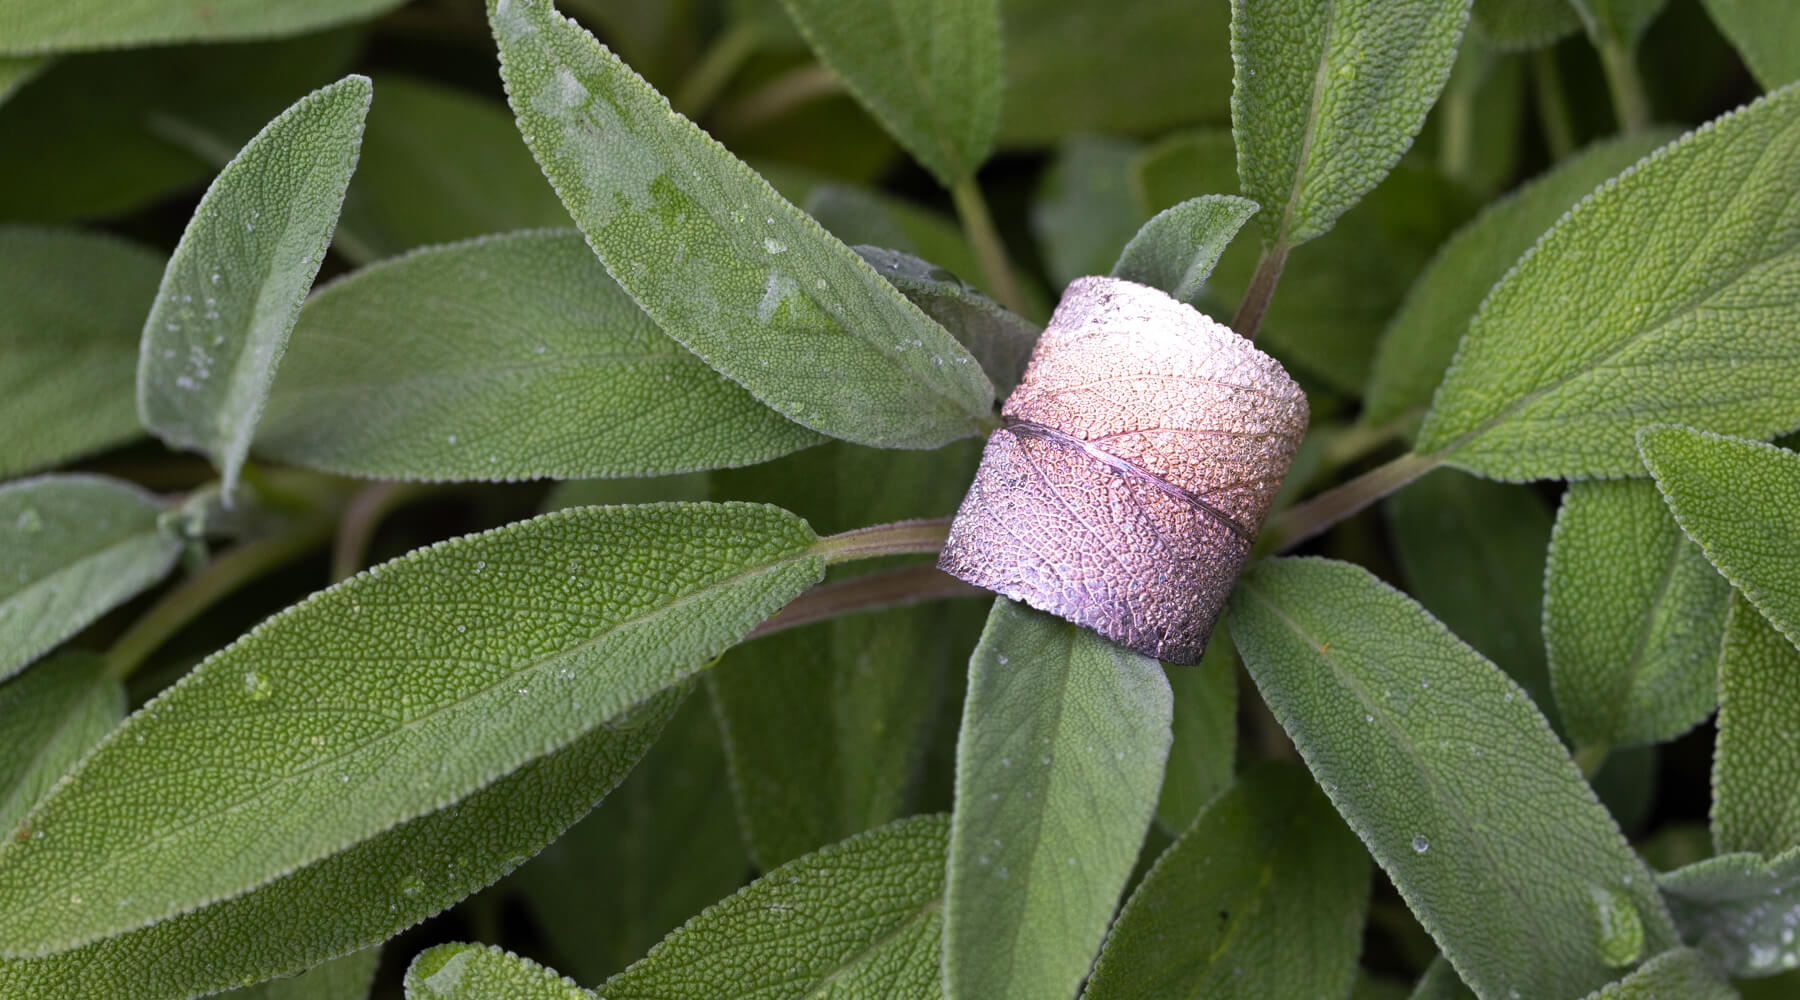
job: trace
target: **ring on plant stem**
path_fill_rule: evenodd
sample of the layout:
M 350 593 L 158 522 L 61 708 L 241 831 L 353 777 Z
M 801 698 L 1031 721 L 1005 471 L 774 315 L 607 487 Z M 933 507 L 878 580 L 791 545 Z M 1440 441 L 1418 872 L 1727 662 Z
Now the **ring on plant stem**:
M 1026 374 L 1001 411 L 1006 425 L 989 436 L 976 477 L 953 522 L 938 566 L 956 577 L 1088 627 L 1130 648 L 1172 663 L 1196 663 L 1298 447 L 1308 420 L 1307 397 L 1279 363 L 1228 328 L 1157 289 L 1110 277 L 1083 277 L 1070 284 L 1036 347 Z

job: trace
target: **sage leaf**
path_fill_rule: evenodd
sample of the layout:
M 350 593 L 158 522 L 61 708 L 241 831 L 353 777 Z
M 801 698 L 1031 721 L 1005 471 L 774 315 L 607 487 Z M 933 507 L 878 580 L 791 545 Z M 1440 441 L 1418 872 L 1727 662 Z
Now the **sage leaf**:
M 943 921 L 945 848 L 949 825 L 943 816 L 923 816 L 902 820 L 833 845 L 779 867 L 672 932 L 643 959 L 594 990 L 603 1000 L 665 1000 L 672 997 L 779 1000 L 826 996 L 878 996 L 906 1000 L 928 1000 L 942 995 L 938 960 Z
M 1711 828 L 1714 845 L 1719 852 L 1750 851 L 1770 856 L 1800 846 L 1800 803 L 1792 795 L 1800 776 L 1800 760 L 1789 735 L 1800 726 L 1800 651 L 1738 593 L 1732 599 L 1720 661 L 1718 731 L 1713 770 L 1713 801 Z
M 154 252 L 111 236 L 28 226 L 0 226 L 0 323 L 0 425 L 8 429 L 0 444 L 0 479 L 68 461 L 126 442 L 141 433 L 132 399 L 142 318 L 155 294 L 162 261 Z
M 1111 275 L 1159 288 L 1180 301 L 1195 304 L 1221 254 L 1237 231 L 1258 210 L 1254 201 L 1230 195 L 1210 195 L 1187 200 L 1156 215 L 1134 235 L 1111 270 Z
M 574 230 L 549 230 L 494 236 L 420 251 L 372 266 L 320 289 L 303 307 L 256 439 L 256 453 L 336 473 L 377 478 L 485 480 L 660 475 L 765 461 L 824 439 L 771 410 L 669 338 L 612 281 Z
M 955 275 L 911 254 L 872 246 L 858 246 L 853 248 L 896 288 L 959 341 L 979 363 L 1000 397 L 1009 395 L 1022 377 L 1042 328 L 993 301 Z
M 1160 857 L 1127 902 L 1107 940 L 1085 993 L 1086 1000 L 1159 997 L 1257 998 L 1346 995 L 1355 979 L 1368 897 L 1370 866 L 1368 856 L 1303 768 L 1287 762 L 1264 762 L 1248 770 L 1237 783 L 1208 805 L 1197 821 Z
M 1800 455 L 1778 447 L 1673 425 L 1643 429 L 1637 436 L 1644 461 L 1681 529 L 1700 546 L 1708 560 L 1792 642 L 1800 642 Z
M 298 972 L 331 958 L 378 944 L 496 880 L 567 829 L 628 772 L 659 732 L 686 691 L 671 689 L 548 756 L 534 760 L 457 804 L 412 820 L 247 894 L 113 938 L 40 959 L 0 959 L 0 996 L 73 997 L 129 996 L 137 1000 L 179 1000 Z
M 1658 883 L 1684 940 L 1711 958 L 1717 966 L 1731 976 L 1761 977 L 1800 967 L 1800 950 L 1796 949 L 1795 925 L 1800 923 L 1800 847 L 1766 860 L 1754 853 L 1735 853 L 1709 858 L 1658 876 Z
M 213 656 L 132 717 L 27 818 L 43 838 L 0 844 L 0 895 L 29 901 L 0 913 L 0 955 L 41 955 L 121 933 L 244 893 L 462 797 L 572 740 L 635 703 L 700 669 L 759 622 L 820 578 L 824 562 L 804 521 L 761 504 L 674 504 L 568 510 L 422 549 L 313 596 Z M 119 798 L 157 774 L 155 798 Z M 171 773 L 164 763 L 173 757 L 189 765 Z
M 407 1000 L 545 1000 L 587 1000 L 593 995 L 572 981 L 543 966 L 496 947 L 476 944 L 446 944 L 431 948 L 417 956 L 406 971 L 404 985 Z
M 1232 54 L 1235 67 L 1232 116 L 1242 194 L 1264 207 L 1257 220 L 1266 245 L 1290 248 L 1325 233 L 1341 215 L 1377 185 L 1405 152 L 1448 78 L 1469 9 L 1467 0 L 1232 0 Z
M 1543 48 L 1580 30 L 1581 22 L 1570 0 L 1472 0 L 1470 24 L 1481 39 L 1496 48 L 1506 51 Z
M 157 529 L 162 508 L 156 497 L 131 484 L 95 475 L 43 475 L 0 486 L 0 552 L 6 553 L 6 567 L 0 574 L 0 680 L 9 676 L 108 611 L 162 579 L 173 566 L 181 547 L 180 540 Z
M 999 597 L 972 658 L 957 759 L 956 799 L 947 874 L 943 964 L 945 990 L 949 998 L 1071 998 L 1090 967 L 1128 878 L 1153 812 L 1170 743 L 1171 695 L 1160 665 L 1076 625 Z
M 1186 830 L 1209 801 L 1232 784 L 1237 745 L 1237 656 L 1227 628 L 1215 627 L 1199 664 L 1189 667 L 1165 667 L 1165 673 L 1173 695 L 1172 742 L 1157 806 L 1157 819 L 1164 829 L 1176 837 Z
M 1416 984 L 1410 1000 L 1476 1000 L 1475 996 L 1462 982 L 1453 966 L 1440 954 L 1433 959 Z
M 380 952 L 379 947 L 372 947 L 333 959 L 293 977 L 271 980 L 228 992 L 225 996 L 230 1000 L 364 1000 L 368 997 Z
M 33 56 L 0 57 L 0 103 L 3 103 L 20 88 L 30 81 L 50 63 L 49 57 Z
M 1755 0 L 1702 0 L 1707 12 L 1765 90 L 1773 90 L 1800 77 L 1800 8 L 1784 4 L 1772 4 Z
M 848 5 L 828 0 L 781 0 L 811 48 L 883 127 L 947 189 L 969 182 L 992 148 L 1000 114 L 1002 67 L 999 0 L 929 0 L 899 4 Z
M 1578 746 L 1627 746 L 1672 740 L 1704 719 L 1716 705 L 1716 668 L 1731 588 L 1675 523 L 1653 483 L 1643 480 L 1573 482 L 1564 496 L 1550 547 L 1544 585 L 1543 631 L 1558 708 L 1569 735 Z
M 688 121 L 580 26 L 556 13 L 547 0 L 491 0 L 490 16 L 501 53 L 501 73 L 526 142 L 612 276 L 665 331 L 773 409 L 821 433 L 879 447 L 929 448 L 975 433 L 994 405 L 992 387 L 959 345 L 849 250 Z
M 1562 996 L 1604 985 L 1622 967 L 1676 945 L 1676 935 L 1650 876 L 1523 690 L 1407 598 L 1358 566 L 1319 559 L 1268 559 L 1240 578 L 1228 610 L 1233 637 L 1258 688 L 1325 790 L 1461 976 L 1481 997 Z
M 169 445 L 204 450 L 221 472 L 226 496 L 231 496 L 300 305 L 323 259 L 355 162 L 372 86 L 366 77 L 352 75 L 299 101 L 271 122 L 224 168 L 202 198 L 165 271 L 143 331 L 138 372 L 138 412 L 145 426 Z
M 1466 334 L 1419 434 L 1417 448 L 1485 477 L 1507 479 L 1641 476 L 1633 433 L 1648 422 L 1676 420 L 1727 433 L 1769 437 L 1794 427 L 1795 396 L 1783 388 L 1800 383 L 1800 311 L 1787 293 L 1800 253 L 1800 179 L 1783 165 L 1800 153 L 1800 92 L 1790 88 L 1718 119 L 1655 153 L 1571 209 L 1489 294 Z
M 1691 949 L 1680 948 L 1666 952 L 1650 960 L 1620 980 L 1590 994 L 1585 1000 L 1655 1000 L 1659 998 L 1678 997 L 1688 1000 L 1738 1000 L 1739 994 L 1717 974 L 1704 955 Z
M 1614 44 L 1626 50 L 1633 49 L 1650 23 L 1666 4 L 1668 0 L 1566 0 L 1573 8 L 1590 37 L 1598 44 Z
M 1040 181 L 1028 219 L 1053 285 L 1061 288 L 1078 277 L 1103 274 L 1109 270 L 1142 221 L 1126 179 L 1140 147 L 1132 141 L 1078 135 L 1063 141 Z
M 1676 136 L 1672 131 L 1660 130 L 1597 142 L 1507 196 L 1492 203 L 1448 240 L 1418 277 L 1381 335 L 1366 387 L 1363 423 L 1378 427 L 1429 407 L 1433 395 L 1483 299 L 1533 244 L 1575 204 L 1601 184 Z M 1568 0 L 1553 0 L 1566 10 Z
M 9 5 L 0 16 L 0 54 L 30 54 L 75 50 L 126 48 L 179 42 L 261 38 L 298 34 L 350 21 L 372 18 L 398 5 L 397 0 L 233 0 L 199 7 L 179 0 L 160 0 L 122 5 L 100 0 L 70 0 L 61 3 Z
M 72 652 L 55 656 L 7 684 L 0 685 L 0 732 L 7 733 L 7 742 L 0 750 L 0 835 L 29 836 L 29 831 L 18 826 L 23 816 L 64 774 L 125 716 L 125 692 L 118 681 L 105 675 L 104 659 L 93 654 Z

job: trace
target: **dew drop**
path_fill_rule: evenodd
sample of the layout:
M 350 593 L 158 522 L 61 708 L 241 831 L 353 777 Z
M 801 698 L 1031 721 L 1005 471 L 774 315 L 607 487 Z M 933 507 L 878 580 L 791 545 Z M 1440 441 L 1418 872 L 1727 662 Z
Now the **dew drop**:
M 1645 934 L 1640 914 L 1630 897 L 1619 890 L 1590 884 L 1589 889 L 1592 916 L 1595 921 L 1596 944 L 1602 961 L 1609 967 L 1620 968 L 1631 965 L 1642 956 L 1645 945 Z
M 1429 848 L 1429 843 L 1428 839 L 1423 833 L 1415 834 L 1411 841 L 1411 845 L 1414 851 L 1421 854 L 1425 853 Z
M 25 533 L 35 533 L 41 530 L 43 526 L 42 517 L 35 508 L 27 507 L 20 511 L 15 520 L 15 526 L 18 531 Z
M 245 672 L 242 679 L 245 692 L 250 699 L 257 701 L 265 700 L 272 695 L 272 685 L 264 675 L 256 671 Z

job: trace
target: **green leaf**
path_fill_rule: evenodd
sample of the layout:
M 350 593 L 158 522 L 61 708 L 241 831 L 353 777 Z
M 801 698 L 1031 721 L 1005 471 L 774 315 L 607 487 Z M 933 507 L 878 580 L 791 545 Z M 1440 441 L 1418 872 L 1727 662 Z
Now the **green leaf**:
M 878 996 L 898 1000 L 925 1000 L 941 996 L 938 956 L 943 921 L 944 857 L 949 825 L 942 816 L 920 816 L 867 832 L 776 868 L 740 892 L 703 912 L 667 937 L 644 958 L 595 991 L 608 1000 L 671 1000 L 675 998 L 785 1000 L 789 998 Z
M 165 271 L 143 332 L 138 373 L 138 412 L 145 426 L 170 445 L 203 450 L 221 471 L 226 497 L 231 495 L 301 303 L 323 259 L 355 162 L 372 86 L 366 77 L 352 75 L 301 100 L 271 122 L 227 165 L 202 198 Z
M 8 4 L 0 14 L 0 53 L 21 54 L 130 47 L 182 42 L 264 38 L 298 34 L 342 23 L 372 18 L 398 5 L 397 0 L 220 0 L 204 5 L 168 0 L 121 4 L 100 0 L 70 0 L 51 4 Z
M 1396 555 L 1409 589 L 1425 610 L 1519 683 L 1543 711 L 1551 705 L 1551 684 L 1540 634 L 1543 607 L 1545 551 L 1551 539 L 1552 518 L 1530 487 L 1491 483 L 1449 470 L 1439 470 L 1422 478 L 1389 497 L 1384 506 Z
M 1800 950 L 1796 949 L 1795 927 L 1800 918 L 1800 849 L 1793 849 L 1766 861 L 1755 853 L 1736 853 L 1710 858 L 1658 876 L 1658 883 L 1684 940 L 1711 958 L 1718 967 L 1731 976 L 1768 976 L 1800 966 Z
M 1258 210 L 1254 201 L 1229 195 L 1210 195 L 1187 200 L 1156 215 L 1134 235 L 1111 270 L 1112 275 L 1155 287 L 1188 304 L 1195 304 L 1221 254 L 1238 230 Z
M 1711 823 L 1714 846 L 1721 852 L 1748 851 L 1770 855 L 1800 846 L 1800 802 L 1792 792 L 1800 781 L 1800 758 L 1793 750 L 1791 734 L 1800 730 L 1800 651 L 1739 594 L 1733 594 L 1719 666 L 1719 715 L 1712 784 L 1714 800 Z
M 1657 1000 L 1661 998 L 1677 997 L 1683 1000 L 1738 1000 L 1738 993 L 1721 978 L 1702 954 L 1690 949 L 1681 948 L 1668 951 L 1652 959 L 1622 979 L 1590 994 L 1586 1000 Z
M 1473 0 L 1471 11 L 1471 26 L 1484 41 L 1496 48 L 1505 51 L 1544 48 L 1580 30 L 1581 22 L 1570 0 Z
M 1708 560 L 1791 641 L 1800 643 L 1800 455 L 1779 447 L 1666 424 L 1645 429 L 1637 435 L 1644 462 L 1683 531 L 1699 545 Z
M 1215 801 L 1157 862 L 1127 902 L 1107 940 L 1084 996 L 1089 999 L 1162 997 L 1254 998 L 1346 995 L 1355 979 L 1369 889 L 1369 858 L 1304 770 L 1294 764 L 1270 761 L 1255 766 Z
M 431 948 L 417 956 L 406 971 L 404 984 L 407 1000 L 581 1000 L 587 1000 L 593 996 L 574 982 L 552 970 L 497 947 L 474 944 L 445 944 Z
M 1475 995 L 1464 985 L 1453 966 L 1440 954 L 1432 961 L 1418 981 L 1411 995 L 1411 1000 L 1476 1000 Z
M 159 531 L 157 522 L 163 508 L 155 496 L 131 484 L 97 475 L 45 475 L 0 486 L 0 552 L 6 553 L 6 568 L 0 572 L 0 680 L 12 674 L 105 613 L 162 579 L 173 566 L 181 547 L 180 540 Z
M 750 869 L 730 800 L 723 790 L 728 779 L 719 733 L 708 697 L 697 695 L 689 699 L 639 765 L 603 805 L 516 873 L 513 881 L 525 894 L 560 966 L 580 982 L 597 983 L 643 955 L 655 943 L 694 914 L 742 886 Z
M 303 307 L 255 443 L 257 454 L 343 474 L 380 478 L 489 480 L 657 475 L 762 462 L 823 440 L 779 415 L 670 339 L 617 287 L 573 229 L 509 234 L 423 250 L 369 267 L 321 289 Z
M 998 597 L 973 657 L 958 749 L 955 811 L 948 869 L 943 963 L 945 988 L 950 998 L 1071 998 L 1089 969 L 1130 873 L 1152 815 L 1170 744 L 1171 694 L 1159 663 L 1050 615 Z
M 1164 829 L 1177 836 L 1184 832 L 1210 801 L 1233 782 L 1237 735 L 1237 657 L 1227 629 L 1215 627 L 1199 664 L 1189 667 L 1164 667 L 1173 698 L 1172 742 L 1157 806 L 1157 817 Z
M 1794 427 L 1796 394 L 1783 390 L 1800 382 L 1800 308 L 1789 293 L 1793 269 L 1800 265 L 1800 180 L 1784 165 L 1800 154 L 1800 90 L 1788 89 L 1717 120 L 1653 154 L 1570 210 L 1490 293 L 1470 327 L 1419 434 L 1418 449 L 1489 478 L 1513 479 L 1633 476 L 1642 474 L 1632 434 L 1645 423 L 1673 419 L 1729 433 L 1768 437 Z
M 30 835 L 18 826 L 25 813 L 89 750 L 125 716 L 125 692 L 117 680 L 106 676 L 102 657 L 74 651 L 56 656 L 8 684 L 0 685 L 0 732 L 7 733 L 7 742 L 0 750 L 0 837 L 18 830 L 17 837 Z
M 0 996 L 77 998 L 129 996 L 136 1000 L 178 1000 L 293 973 L 387 939 L 499 878 L 564 831 L 622 778 L 655 738 L 686 691 L 670 690 L 584 736 L 566 748 L 533 761 L 455 805 L 415 819 L 313 865 L 298 870 L 248 894 L 129 933 L 42 959 L 0 959 Z
M 422 79 L 404 76 L 376 76 L 374 86 L 377 97 L 370 110 L 357 169 L 346 196 L 333 247 L 361 265 L 411 249 L 522 228 L 571 226 L 568 214 L 526 148 L 504 104 Z
M 1543 628 L 1558 708 L 1571 739 L 1579 746 L 1627 746 L 1672 740 L 1703 720 L 1716 706 L 1715 672 L 1731 588 L 1679 529 L 1653 484 L 1644 480 L 1610 480 L 1571 483 L 1558 516 L 1545 576 Z
M 1627 50 L 1633 49 L 1650 23 L 1666 4 L 1668 0 L 1566 0 L 1573 8 L 1590 38 L 1597 43 L 1614 43 Z
M 331 960 L 291 978 L 276 979 L 228 992 L 227 1000 L 363 1000 L 367 998 L 380 954 L 380 947 L 372 947 Z
M 50 59 L 46 57 L 0 57 L 0 103 L 3 103 L 20 88 L 33 79 L 49 65 Z
M 1123 140 L 1079 136 L 1064 140 L 1041 180 L 1028 218 L 1053 286 L 1062 288 L 1077 277 L 1107 273 L 1142 222 L 1126 179 L 1139 146 Z
M 0 478 L 82 457 L 129 440 L 141 433 L 132 401 L 141 321 L 155 294 L 162 260 L 150 250 L 106 235 L 24 226 L 0 226 L 0 321 L 0 425 L 8 429 L 0 444 Z
M 1464 980 L 1482 997 L 1559 996 L 1604 985 L 1623 966 L 1676 944 L 1674 929 L 1645 869 L 1523 690 L 1408 599 L 1358 566 L 1317 559 L 1271 559 L 1258 564 L 1241 578 L 1227 610 L 1233 637 L 1262 694 L 1314 774 Z
M 1414 283 L 1381 336 L 1367 385 L 1363 422 L 1378 427 L 1430 406 L 1432 395 L 1485 296 L 1546 231 L 1593 189 L 1675 136 L 1671 131 L 1658 131 L 1597 142 L 1490 206 L 1447 241 Z
M 897 141 L 947 189 L 971 180 L 992 149 L 1001 107 L 1002 59 L 999 0 L 929 0 L 925 2 L 850 5 L 827 0 L 783 0 L 783 4 L 817 55 Z
M 490 11 L 508 93 L 528 144 L 612 276 L 669 334 L 780 413 L 819 432 L 878 447 L 930 448 L 976 432 L 993 407 L 993 389 L 957 342 L 875 274 L 870 267 L 694 126 L 581 27 L 557 14 L 546 0 L 491 0 Z
M 977 361 L 1001 397 L 1008 396 L 1021 378 L 1042 328 L 998 304 L 951 273 L 909 253 L 872 246 L 859 246 L 855 248 L 881 275 L 935 321 L 956 337 Z
M 1800 77 L 1800 7 L 1763 0 L 1702 0 L 1713 21 L 1733 45 L 1764 90 L 1773 90 Z
M 120 933 L 238 895 L 476 791 L 528 761 L 564 745 L 633 704 L 693 673 L 821 576 L 824 563 L 804 522 L 778 509 L 757 505 L 665 504 L 564 511 L 423 549 L 324 591 L 274 618 L 208 660 L 133 717 L 27 819 L 45 837 L 0 845 L 0 896 L 32 901 L 0 912 L 0 954 L 43 954 Z M 157 774 L 157 796 L 119 799 Z M 187 761 L 186 770 L 167 772 L 169 759 Z
M 1233 0 L 1232 51 L 1235 68 L 1232 115 L 1242 193 L 1264 207 L 1258 219 L 1266 244 L 1290 248 L 1327 232 L 1341 215 L 1378 184 L 1406 151 L 1447 79 L 1470 5 L 1464 0 Z

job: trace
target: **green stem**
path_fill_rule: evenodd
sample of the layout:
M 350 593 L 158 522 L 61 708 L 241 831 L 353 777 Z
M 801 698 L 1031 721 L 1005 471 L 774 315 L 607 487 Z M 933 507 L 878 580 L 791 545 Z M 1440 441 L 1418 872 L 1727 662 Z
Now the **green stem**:
M 815 550 L 826 556 L 828 564 L 894 555 L 919 554 L 937 554 L 946 542 L 950 525 L 950 518 L 901 521 L 862 528 L 823 538 L 818 541 Z
M 1615 41 L 1610 41 L 1600 46 L 1599 52 L 1621 132 L 1630 133 L 1642 132 L 1652 124 L 1647 96 L 1635 63 L 1635 54 L 1631 49 Z
M 1574 752 L 1573 758 L 1584 778 L 1592 780 L 1603 767 L 1611 750 L 1609 745 L 1602 743 L 1581 747 Z
M 1249 288 L 1231 324 L 1234 331 L 1248 340 L 1253 341 L 1267 310 L 1284 267 L 1289 248 L 1284 241 L 1265 245 Z
M 813 63 L 779 76 L 752 93 L 721 108 L 711 121 L 719 135 L 727 135 L 745 132 L 763 123 L 781 116 L 801 105 L 843 91 L 842 82 L 828 67 Z
M 851 613 L 908 606 L 926 601 L 983 595 L 989 593 L 953 577 L 932 566 L 914 566 L 885 572 L 872 573 L 815 587 L 760 624 L 746 637 L 746 641 L 774 633 Z
M 1441 464 L 1441 456 L 1408 453 L 1278 514 L 1265 529 L 1269 550 L 1278 552 L 1286 551 L 1402 487 Z
M 1542 48 L 1532 54 L 1533 88 L 1541 128 L 1552 160 L 1561 161 L 1573 153 L 1576 147 L 1575 134 L 1559 69 L 1556 63 L 1553 48 Z
M 976 179 L 971 175 L 957 182 L 951 190 L 952 199 L 966 235 L 974 250 L 983 275 L 996 300 L 1008 309 L 1025 316 L 1029 309 L 1014 278 L 1010 260 L 993 221 L 983 193 Z
M 698 119 L 711 107 L 730 80 L 756 50 L 760 42 L 760 34 L 753 22 L 746 21 L 728 29 L 716 37 L 687 76 L 675 90 L 672 105 L 675 110 L 691 119 Z

